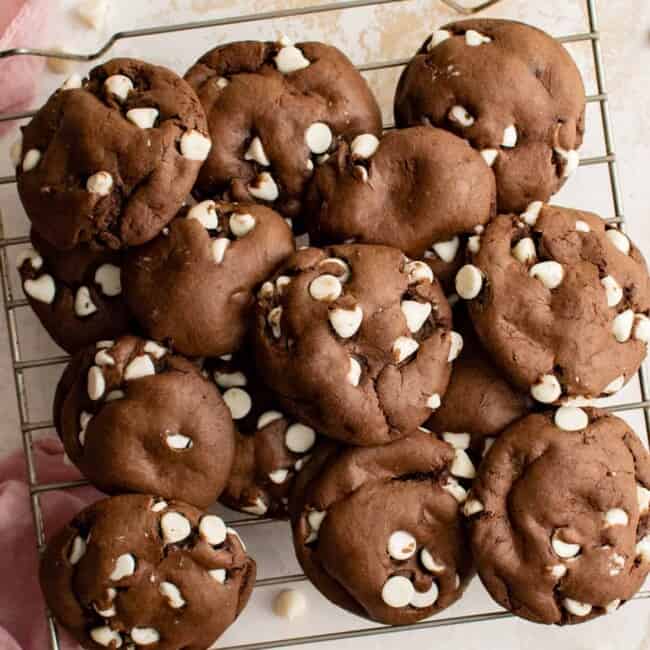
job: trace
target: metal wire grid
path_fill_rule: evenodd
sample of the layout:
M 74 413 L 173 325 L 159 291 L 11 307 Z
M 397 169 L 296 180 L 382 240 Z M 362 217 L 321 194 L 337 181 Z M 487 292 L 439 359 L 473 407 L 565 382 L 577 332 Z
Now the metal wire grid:
M 18 407 L 23 446 L 27 464 L 32 512 L 39 553 L 44 550 L 44 528 L 40 496 L 49 491 L 75 488 L 88 484 L 85 480 L 50 483 L 38 483 L 32 445 L 32 433 L 54 427 L 52 421 L 30 421 L 25 378 L 25 370 L 62 364 L 68 360 L 67 355 L 24 360 L 20 347 L 16 311 L 29 305 L 27 299 L 14 297 L 7 251 L 11 247 L 29 243 L 29 236 L 5 238 L 2 216 L 0 212 L 0 277 Z M 321 13 L 404 2 L 406 0 L 349 0 L 313 6 L 251 14 L 225 18 L 119 32 L 113 35 L 94 53 L 64 53 L 37 49 L 17 48 L 0 52 L 0 59 L 16 56 L 54 56 L 79 61 L 92 61 L 107 53 L 117 41 L 176 32 Z M 597 13 L 594 0 L 585 0 L 590 31 L 558 37 L 560 43 L 591 42 L 597 93 L 587 97 L 587 103 L 599 103 L 605 148 L 605 155 L 581 159 L 580 166 L 607 165 L 614 215 L 607 221 L 618 224 L 623 231 L 625 226 L 602 57 Z M 510 618 L 511 614 L 503 610 L 486 613 L 433 619 L 402 627 L 376 625 L 366 628 L 223 647 L 222 650 L 260 650 L 349 639 L 398 632 Z M 646 433 L 650 434 L 650 399 L 647 369 L 644 365 L 639 372 L 641 401 L 618 404 L 608 407 L 613 412 L 643 410 Z M 469 16 L 497 3 L 501 0 L 488 0 L 472 7 L 455 0 L 440 0 L 460 14 Z M 363 72 L 403 67 L 409 59 L 393 59 L 362 64 L 356 67 Z M 256 586 L 284 585 L 305 580 L 305 575 L 283 575 L 257 580 Z M 229 525 L 238 527 L 261 526 L 276 521 L 268 518 L 246 518 L 229 520 Z M 48 612 L 47 621 L 52 650 L 60 649 L 55 622 Z M 29 118 L 35 111 L 0 114 L 0 122 Z M 0 177 L 0 186 L 15 183 L 15 176 Z M 634 599 L 650 599 L 650 590 L 640 591 Z M 384 125 L 385 130 L 394 128 L 392 122 Z

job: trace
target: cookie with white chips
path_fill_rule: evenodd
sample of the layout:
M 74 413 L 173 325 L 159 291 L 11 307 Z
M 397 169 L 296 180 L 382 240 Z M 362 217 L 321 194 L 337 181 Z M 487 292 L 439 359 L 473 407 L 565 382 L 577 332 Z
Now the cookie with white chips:
M 344 142 L 328 162 L 316 169 L 309 191 L 305 218 L 312 245 L 348 242 L 389 245 L 401 249 L 408 257 L 439 260 L 442 265 L 451 265 L 463 253 L 461 240 L 481 229 L 496 213 L 496 194 L 494 176 L 486 166 L 479 154 L 462 139 L 441 129 L 415 127 L 407 129 L 390 131 L 379 140 L 365 136 L 356 138 L 349 144 Z
M 183 502 L 144 495 L 124 495 L 101 500 L 84 509 L 61 529 L 48 543 L 40 565 L 40 582 L 48 607 L 57 620 L 83 647 L 87 649 L 153 647 L 160 650 L 211 647 L 239 615 L 246 605 L 254 585 L 256 566 L 236 532 L 227 526 L 220 517 L 205 513 Z
M 316 453 L 296 481 L 291 503 L 291 512 L 295 551 L 305 574 L 322 594 L 334 603 L 358 615 L 384 623 L 399 625 L 416 622 L 448 607 L 461 596 L 472 574 L 472 562 L 458 494 L 449 489 L 455 454 L 452 446 L 427 433 L 419 431 L 407 437 L 382 446 L 367 448 L 326 447 Z
M 507 429 L 494 443 L 482 464 L 464 507 L 470 522 L 472 547 L 480 577 L 494 599 L 515 615 L 540 623 L 561 625 L 578 623 L 615 611 L 639 590 L 650 569 L 650 457 L 637 436 L 624 421 L 602 410 L 574 407 L 561 407 L 557 410 L 528 416 Z
M 33 226 L 41 236 L 58 249 L 68 250 L 81 243 L 93 242 L 113 249 L 142 244 L 156 235 L 177 212 L 190 191 L 211 146 L 204 110 L 192 88 L 171 70 L 133 59 L 114 59 L 93 69 L 88 78 L 58 89 L 22 130 L 22 149 L 17 154 L 17 181 L 20 197 Z
M 135 323 L 131 316 L 123 296 L 121 278 L 122 256 L 120 252 L 88 244 L 80 244 L 73 249 L 65 252 L 58 251 L 32 229 L 30 236 L 32 246 L 19 252 L 17 261 L 24 292 L 33 310 L 54 341 L 67 352 L 73 353 L 98 340 L 116 338 L 134 329 Z
M 293 43 L 284 37 L 277 42 L 245 41 L 222 45 L 205 54 L 186 73 L 185 78 L 196 91 L 205 109 L 214 145 L 202 169 L 194 191 L 197 198 L 210 198 L 222 194 L 235 201 L 257 201 L 272 206 L 286 217 L 295 219 L 300 216 L 305 188 L 316 166 L 328 158 L 340 139 L 348 141 L 363 134 L 380 136 L 382 125 L 379 107 L 365 79 L 342 52 L 332 46 L 317 42 Z
M 568 397 L 592 398 L 617 393 L 635 373 L 646 356 L 650 332 L 650 279 L 644 257 L 624 234 L 592 213 L 533 203 L 523 214 L 499 216 L 488 225 L 480 240 L 477 252 L 469 255 L 469 263 L 461 268 L 456 277 L 456 292 L 467 301 L 473 324 L 484 346 L 511 382 L 541 403 L 554 403 Z
M 452 363 L 459 350 L 451 329 L 451 310 L 439 284 L 426 263 L 408 260 L 397 248 L 369 245 L 343 245 L 300 250 L 285 263 L 272 279 L 264 283 L 258 293 L 256 320 L 253 332 L 258 372 L 278 396 L 283 411 L 325 435 L 355 445 L 383 444 L 408 434 L 422 424 L 440 404 L 449 381 Z
M 404 70 L 397 87 L 394 105 L 396 123 L 399 128 L 427 124 L 449 130 L 465 139 L 481 154 L 496 176 L 498 203 L 500 212 L 518 212 L 535 199 L 547 201 L 577 169 L 579 162 L 578 150 L 582 143 L 585 124 L 585 89 L 579 70 L 570 55 L 562 45 L 541 30 L 519 22 L 491 19 L 472 19 L 449 24 L 433 32 Z
M 295 478 L 319 446 L 319 436 L 315 430 L 283 413 L 277 397 L 260 381 L 254 360 L 249 353 L 242 351 L 231 357 L 206 360 L 203 368 L 215 382 L 231 412 L 235 427 L 237 440 L 235 458 L 228 482 L 220 498 L 221 502 L 230 508 L 255 515 L 286 519 L 288 511 L 288 497 Z
M 259 205 L 219 202 L 205 200 L 184 211 L 154 240 L 127 253 L 124 269 L 126 299 L 135 317 L 148 335 L 167 344 L 183 354 L 190 356 L 217 356 L 230 353 L 239 348 L 249 327 L 257 288 L 295 250 L 291 229 L 280 215 L 267 207 Z
M 203 377 L 195 364 L 154 342 L 126 335 L 116 341 L 101 341 L 74 356 L 59 382 L 54 404 L 54 422 L 69 458 L 96 487 L 109 494 L 128 492 L 155 493 L 167 498 L 177 498 L 202 508 L 214 502 L 226 485 L 232 466 L 235 448 L 234 428 L 229 410 L 213 384 Z

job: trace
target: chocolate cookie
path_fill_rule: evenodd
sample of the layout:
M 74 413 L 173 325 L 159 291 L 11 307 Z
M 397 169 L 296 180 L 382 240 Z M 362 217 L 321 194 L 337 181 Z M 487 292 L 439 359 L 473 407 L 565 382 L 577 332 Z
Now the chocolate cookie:
M 497 439 L 482 464 L 465 506 L 465 512 L 471 519 L 472 547 L 481 579 L 495 600 L 516 615 L 539 623 L 554 624 L 578 623 L 614 611 L 638 591 L 650 569 L 650 457 L 638 438 L 624 421 L 601 410 L 562 406 L 557 411 L 531 415 L 517 422 Z
M 292 500 L 292 521 L 296 554 L 305 573 L 319 591 L 334 603 L 358 615 L 388 624 L 409 624 L 445 609 L 460 597 L 472 573 L 472 562 L 459 503 L 447 486 L 455 451 L 451 446 L 426 433 L 417 432 L 405 438 L 380 447 L 366 448 L 329 449 L 317 452 L 298 479 Z
M 201 508 L 213 503 L 225 487 L 233 462 L 235 446 L 234 428 L 228 409 L 213 385 L 203 377 L 195 365 L 182 357 L 172 354 L 156 343 L 127 335 L 116 341 L 103 341 L 77 354 L 64 374 L 58 387 L 54 405 L 54 421 L 69 458 L 95 486 L 107 493 L 134 492 L 155 493 L 167 498 L 178 498 Z
M 449 380 L 451 364 L 462 345 L 462 339 L 451 330 L 451 311 L 440 287 L 428 266 L 421 262 L 409 262 L 398 249 L 369 245 L 341 245 L 322 249 L 310 248 L 301 250 L 291 257 L 272 280 L 263 284 L 258 295 L 257 320 L 254 332 L 258 369 L 263 380 L 277 393 L 283 409 L 299 421 L 330 437 L 358 445 L 383 444 L 408 434 L 419 426 L 440 404 Z
M 312 244 L 349 241 L 394 246 L 417 259 L 425 254 L 446 264 L 453 263 L 459 249 L 459 235 L 479 229 L 495 214 L 496 200 L 494 177 L 480 156 L 464 140 L 442 130 L 423 127 L 388 132 L 381 140 L 356 138 L 351 144 L 341 143 L 335 156 L 316 170 L 308 195 L 306 219 Z
M 394 109 L 398 127 L 428 124 L 452 131 L 468 141 L 482 156 L 495 173 L 499 208 L 501 212 L 521 211 L 534 200 L 547 201 L 577 168 L 579 163 L 578 149 L 582 143 L 585 118 L 585 91 L 579 70 L 565 48 L 546 33 L 522 23 L 491 19 L 475 19 L 452 23 L 436 31 L 428 38 L 402 74 L 397 88 Z
M 178 210 L 195 182 L 199 169 L 211 146 L 204 111 L 193 90 L 171 70 L 132 59 L 115 59 L 91 70 L 89 78 L 82 83 L 67 85 L 55 92 L 27 126 L 23 127 L 22 149 L 17 170 L 18 191 L 28 216 L 39 234 L 57 248 L 67 250 L 85 242 L 93 242 L 113 248 L 142 244 L 156 235 Z
M 594 214 L 533 203 L 522 216 L 499 216 L 488 225 L 469 261 L 456 275 L 456 288 L 459 295 L 469 301 L 469 310 L 478 335 L 494 359 L 514 384 L 542 403 L 556 403 L 562 396 L 591 398 L 617 392 L 635 374 L 646 355 L 650 332 L 650 280 L 643 256 L 618 229 L 606 228 L 606 223 Z
M 157 497 L 142 495 L 124 495 L 98 501 L 82 511 L 49 541 L 40 566 L 40 582 L 48 606 L 58 621 L 86 649 L 152 647 L 161 650 L 210 647 L 234 621 L 246 605 L 255 581 L 256 566 L 236 532 L 225 524 L 221 518 L 179 501 L 165 501 Z
M 244 351 L 231 357 L 207 360 L 205 367 L 221 392 L 234 420 L 237 442 L 234 464 L 227 484 L 220 498 L 221 502 L 231 508 L 255 515 L 282 518 L 287 517 L 288 497 L 295 478 L 316 448 L 318 436 L 314 429 L 290 418 L 280 411 L 277 397 L 259 380 L 254 359 Z
M 254 290 L 295 250 L 291 229 L 278 214 L 266 207 L 253 204 L 233 204 L 206 200 L 194 206 L 172 221 L 168 229 L 153 241 L 128 253 L 124 269 L 126 298 L 132 311 L 146 332 L 155 339 L 168 342 L 175 350 L 190 356 L 217 356 L 231 352 L 239 347 L 248 328 L 254 301 Z
M 229 43 L 207 53 L 186 73 L 185 78 L 196 91 L 207 113 L 210 132 L 215 144 L 200 174 L 194 191 L 198 198 L 210 198 L 221 193 L 236 201 L 260 201 L 271 205 L 287 217 L 294 218 L 301 213 L 304 190 L 316 164 L 325 159 L 341 139 L 349 141 L 362 134 L 380 136 L 382 127 L 380 110 L 365 80 L 344 54 L 334 47 L 316 42 L 293 44 L 283 37 L 278 43 L 250 41 Z
M 122 259 L 120 252 L 89 244 L 80 244 L 68 252 L 58 251 L 32 229 L 30 235 L 32 247 L 21 252 L 17 261 L 24 292 L 33 310 L 54 341 L 67 352 L 73 353 L 98 340 L 116 338 L 135 328 L 122 293 L 121 271 Z

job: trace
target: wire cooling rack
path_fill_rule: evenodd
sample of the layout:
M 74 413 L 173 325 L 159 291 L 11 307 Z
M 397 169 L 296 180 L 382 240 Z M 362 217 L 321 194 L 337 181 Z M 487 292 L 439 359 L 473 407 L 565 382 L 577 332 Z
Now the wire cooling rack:
M 54 427 L 51 420 L 34 420 L 30 418 L 25 372 L 29 370 L 60 365 L 67 361 L 68 356 L 53 356 L 42 358 L 29 358 L 22 349 L 19 334 L 18 310 L 28 307 L 28 302 L 12 287 L 8 250 L 13 247 L 29 244 L 28 236 L 6 237 L 6 224 L 0 211 L 0 275 L 23 447 L 27 465 L 34 525 L 39 553 L 43 550 L 45 537 L 41 499 L 46 492 L 71 489 L 88 484 L 84 480 L 53 483 L 39 483 L 32 445 L 34 434 Z M 119 41 L 207 28 L 345 11 L 357 8 L 404 3 L 408 0 L 351 0 L 209 20 L 118 32 L 112 35 L 97 51 L 89 53 L 75 53 L 36 49 L 20 48 L 0 52 L 0 60 L 20 56 L 51 56 L 78 61 L 93 61 L 103 56 Z M 613 211 L 608 220 L 625 228 L 620 189 L 602 57 L 597 13 L 594 0 L 584 0 L 589 31 L 562 36 L 557 39 L 563 43 L 589 43 L 595 75 L 596 93 L 587 96 L 588 104 L 598 104 L 605 151 L 602 155 L 580 159 L 580 166 L 606 165 Z M 509 618 L 510 614 L 502 610 L 484 613 L 437 617 L 406 627 L 375 625 L 332 632 L 242 644 L 219 646 L 224 650 L 259 650 L 337 641 L 414 630 Z M 609 405 L 610 410 L 621 412 L 642 411 L 646 436 L 650 430 L 650 409 L 647 369 L 643 366 L 639 372 L 640 400 Z M 471 0 L 439 0 L 459 14 L 469 16 L 497 4 L 502 0 L 490 0 L 471 5 Z M 264 577 L 256 582 L 256 587 L 281 586 L 306 580 L 302 573 Z M 357 66 L 360 71 L 367 72 L 400 68 L 406 64 L 407 58 L 362 63 Z M 261 527 L 276 522 L 267 518 L 231 518 L 229 524 L 238 528 Z M 52 650 L 60 649 L 56 623 L 48 614 L 47 623 Z M 0 122 L 20 120 L 31 117 L 34 111 L 0 114 Z M 14 176 L 0 177 L 0 187 L 16 183 Z M 650 598 L 650 589 L 637 594 L 636 599 Z M 385 129 L 393 129 L 393 123 L 386 123 Z

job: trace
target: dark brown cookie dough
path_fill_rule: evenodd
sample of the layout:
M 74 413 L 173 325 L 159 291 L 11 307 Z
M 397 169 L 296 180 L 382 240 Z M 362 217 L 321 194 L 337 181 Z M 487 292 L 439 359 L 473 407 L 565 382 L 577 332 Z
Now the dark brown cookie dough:
M 133 313 L 145 331 L 155 339 L 169 343 L 174 349 L 189 356 L 217 356 L 232 352 L 240 346 L 251 320 L 256 288 L 295 250 L 291 230 L 280 215 L 264 206 L 221 202 L 206 200 L 194 206 L 172 221 L 168 229 L 153 241 L 128 253 L 124 269 L 126 299 Z
M 231 508 L 252 514 L 280 518 L 287 518 L 289 493 L 295 478 L 318 446 L 318 436 L 315 430 L 285 415 L 280 409 L 277 397 L 259 380 L 254 359 L 244 351 L 233 356 L 229 355 L 224 358 L 206 360 L 204 366 L 210 377 L 214 380 L 231 412 L 236 430 L 237 444 L 234 463 L 229 480 L 220 498 L 221 502 Z
M 429 251 L 428 256 L 446 263 L 452 263 L 460 247 L 459 235 L 466 233 L 474 234 L 474 227 L 482 227 L 496 212 L 496 199 L 494 177 L 478 153 L 463 140 L 443 130 L 425 126 L 388 132 L 380 141 L 354 139 L 351 145 L 343 142 L 328 162 L 317 169 L 309 189 L 305 217 L 312 244 L 352 241 L 360 243 L 393 245 L 411 257 L 419 258 Z
M 255 581 L 256 566 L 236 532 L 215 515 L 206 514 L 187 504 L 144 495 L 124 495 L 98 501 L 81 512 L 51 539 L 41 560 L 40 583 L 48 606 L 58 621 L 86 649 L 154 647 L 158 650 L 177 650 L 181 648 L 209 648 L 234 621 L 246 605 Z
M 380 110 L 365 80 L 344 54 L 334 47 L 316 42 L 292 44 L 284 37 L 279 43 L 251 41 L 228 43 L 207 53 L 186 73 L 185 78 L 196 91 L 205 109 L 214 146 L 200 174 L 195 190 L 196 197 L 203 198 L 223 194 L 236 201 L 260 201 L 271 205 L 287 217 L 296 218 L 301 212 L 304 191 L 316 165 L 334 149 L 340 138 L 350 141 L 357 135 L 368 133 L 379 137 L 382 127 Z
M 292 499 L 292 521 L 296 554 L 305 573 L 319 591 L 334 603 L 360 616 L 390 624 L 409 624 L 445 609 L 460 597 L 472 573 L 472 562 L 459 502 L 447 488 L 455 452 L 451 446 L 426 433 L 416 432 L 406 438 L 375 448 L 330 448 L 317 452 L 298 478 Z
M 499 216 L 489 224 L 479 242 L 478 252 L 470 255 L 470 263 L 462 268 L 456 276 L 456 288 L 459 295 L 469 301 L 469 311 L 479 337 L 493 358 L 515 385 L 543 403 L 553 403 L 564 397 L 596 397 L 617 392 L 635 374 L 646 355 L 650 332 L 650 280 L 643 256 L 620 231 L 607 227 L 605 222 L 594 214 L 535 203 L 522 216 Z
M 482 154 L 495 173 L 500 212 L 521 211 L 534 200 L 548 200 L 577 168 L 579 161 L 577 150 L 582 143 L 585 118 L 585 91 L 579 70 L 564 47 L 547 34 L 531 26 L 516 22 L 491 19 L 474 19 L 449 24 L 431 35 L 405 69 L 398 84 L 394 107 L 397 126 L 401 127 L 428 124 L 449 130 L 461 136 Z
M 115 338 L 133 330 L 134 323 L 123 296 L 121 278 L 122 256 L 120 252 L 88 244 L 80 244 L 69 251 L 58 251 L 32 229 L 30 235 L 32 247 L 21 252 L 17 260 L 24 291 L 30 305 L 45 328 L 55 342 L 66 351 L 73 353 L 98 340 Z
M 210 147 L 204 111 L 193 90 L 171 70 L 132 59 L 115 59 L 92 70 L 81 86 L 58 89 L 23 131 L 21 161 L 17 169 L 18 190 L 28 216 L 38 233 L 58 249 L 68 250 L 83 242 L 93 242 L 113 248 L 142 244 L 155 236 L 176 213 L 191 189 Z
M 54 406 L 54 421 L 68 456 L 95 486 L 107 493 L 134 492 L 155 493 L 167 498 L 178 498 L 201 508 L 213 503 L 225 486 L 234 460 L 235 442 L 233 423 L 228 409 L 213 385 L 203 377 L 195 365 L 182 357 L 171 354 L 159 344 L 130 336 L 115 341 L 101 342 L 77 354 L 63 375 L 57 390 Z
M 614 611 L 638 591 L 650 569 L 650 519 L 648 509 L 650 497 L 650 458 L 639 439 L 624 421 L 601 410 L 562 406 L 558 411 L 531 415 L 517 422 L 499 437 L 484 460 L 465 506 L 465 512 L 471 519 L 473 552 L 482 581 L 496 601 L 516 615 L 536 622 L 550 624 L 574 624 Z
M 444 295 L 428 266 L 421 262 L 409 262 L 398 249 L 369 245 L 342 245 L 321 249 L 313 248 L 303 249 L 290 258 L 272 280 L 263 284 L 258 294 L 257 317 L 254 333 L 258 370 L 266 384 L 273 387 L 285 411 L 324 435 L 357 445 L 383 444 L 412 432 L 439 406 L 448 384 L 453 359 L 457 356 L 462 341 L 451 329 L 451 311 Z

